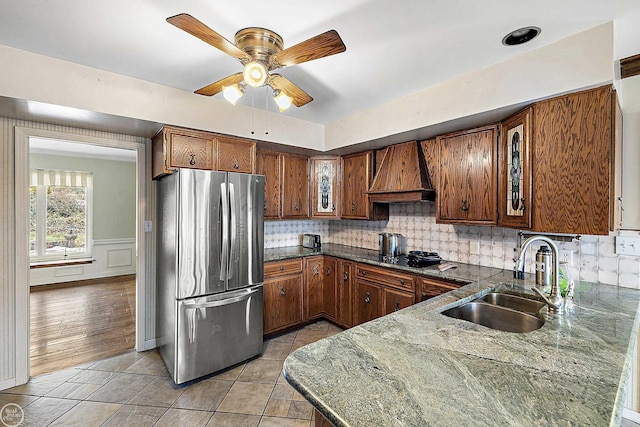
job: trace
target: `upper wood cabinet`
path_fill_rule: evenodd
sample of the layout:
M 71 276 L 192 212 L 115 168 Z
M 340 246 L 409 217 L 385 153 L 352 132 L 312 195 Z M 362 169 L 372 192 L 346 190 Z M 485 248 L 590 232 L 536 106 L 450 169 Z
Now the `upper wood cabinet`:
M 338 179 L 340 175 L 341 167 L 340 157 L 334 156 L 318 157 L 311 157 L 311 215 L 313 218 L 332 219 L 340 219 L 340 188 Z
M 309 218 L 309 182 L 308 177 L 309 161 L 309 157 L 300 155 L 284 153 L 282 155 L 282 187 L 281 191 L 282 209 L 282 218 Z
M 437 137 L 439 163 L 438 174 L 437 200 L 438 206 L 435 220 L 440 223 L 497 224 L 497 126 L 493 125 L 480 128 L 445 135 Z
M 171 173 L 179 168 L 186 168 L 246 173 L 255 173 L 255 141 L 188 129 L 165 126 L 152 140 L 152 177 L 156 178 Z
M 387 204 L 379 204 L 370 202 L 367 192 L 373 179 L 374 167 L 374 159 L 373 150 L 359 153 L 342 156 L 342 178 L 341 217 L 347 219 L 362 219 L 381 220 L 388 219 L 389 212 Z
M 250 173 L 255 173 L 256 169 L 255 165 L 256 149 L 256 142 L 227 136 L 220 135 L 216 137 L 217 142 L 216 147 L 216 155 L 217 163 L 216 170 L 229 172 Z
M 281 214 L 281 153 L 262 150 L 258 150 L 256 157 L 256 173 L 265 176 L 265 194 L 264 219 L 278 219 Z
M 154 178 L 170 173 L 179 168 L 185 168 L 215 170 L 215 165 L 214 149 L 215 139 L 214 135 L 208 133 L 193 130 L 170 127 L 164 127 L 152 140 L 152 172 Z
M 501 122 L 501 134 L 498 159 L 498 176 L 499 180 L 498 187 L 498 225 L 503 226 L 527 229 L 531 228 L 532 206 L 531 140 L 531 130 L 532 108 L 528 108 Z
M 620 170 L 616 160 L 615 148 L 617 141 L 612 125 L 620 125 L 619 120 L 613 120 L 617 115 L 615 111 L 616 101 L 610 85 L 537 102 L 533 107 L 533 151 L 532 158 L 533 180 L 533 210 L 532 227 L 534 231 L 547 232 L 587 234 L 607 234 L 615 221 L 613 212 L 617 211 L 615 172 Z

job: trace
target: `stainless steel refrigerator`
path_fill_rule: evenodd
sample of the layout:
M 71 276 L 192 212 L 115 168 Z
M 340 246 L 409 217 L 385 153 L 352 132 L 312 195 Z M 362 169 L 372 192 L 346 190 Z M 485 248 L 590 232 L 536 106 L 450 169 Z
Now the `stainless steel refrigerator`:
M 157 345 L 174 382 L 179 384 L 215 372 L 260 354 L 263 343 L 263 298 L 264 176 L 186 169 L 182 169 L 157 181 L 157 192 L 158 207 L 157 212 Z

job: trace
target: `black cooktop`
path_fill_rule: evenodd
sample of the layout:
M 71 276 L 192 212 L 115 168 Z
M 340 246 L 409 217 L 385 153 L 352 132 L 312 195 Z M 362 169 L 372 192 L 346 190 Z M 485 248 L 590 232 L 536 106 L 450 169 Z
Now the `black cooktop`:
M 401 255 L 393 260 L 383 256 L 380 257 L 380 261 L 390 264 L 394 264 L 402 266 L 407 266 L 420 268 L 438 264 L 443 260 L 436 252 L 416 251 L 411 251 L 406 255 Z

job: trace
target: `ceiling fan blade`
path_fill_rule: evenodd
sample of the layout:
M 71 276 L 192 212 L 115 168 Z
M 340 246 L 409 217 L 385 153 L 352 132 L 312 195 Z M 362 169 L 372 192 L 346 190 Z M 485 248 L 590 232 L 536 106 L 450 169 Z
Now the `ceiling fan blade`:
M 311 38 L 305 41 L 283 50 L 272 55 L 271 60 L 276 66 L 289 66 L 337 54 L 345 51 L 346 47 L 338 34 L 335 30 L 331 30 Z
M 271 87 L 277 90 L 280 90 L 290 97 L 292 100 L 292 102 L 296 107 L 300 107 L 312 101 L 314 99 L 300 88 L 290 81 L 284 77 L 279 74 L 271 74 L 268 83 Z
M 213 46 L 226 53 L 242 61 L 251 61 L 252 57 L 236 46 L 228 40 L 195 18 L 188 14 L 182 13 L 166 19 L 169 23 L 177 27 Z
M 224 86 L 230 86 L 234 84 L 237 84 L 243 81 L 243 73 L 241 72 L 229 76 L 195 91 L 196 95 L 197 94 L 208 96 L 212 96 L 222 91 Z

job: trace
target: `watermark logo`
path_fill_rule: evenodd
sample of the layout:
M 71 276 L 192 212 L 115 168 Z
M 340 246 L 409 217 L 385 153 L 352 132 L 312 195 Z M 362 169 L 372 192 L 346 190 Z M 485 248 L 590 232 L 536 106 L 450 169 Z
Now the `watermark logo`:
M 3 406 L 0 410 L 0 421 L 4 426 L 9 427 L 15 427 L 19 426 L 23 423 L 24 419 L 24 413 L 22 407 L 14 403 L 10 403 Z

